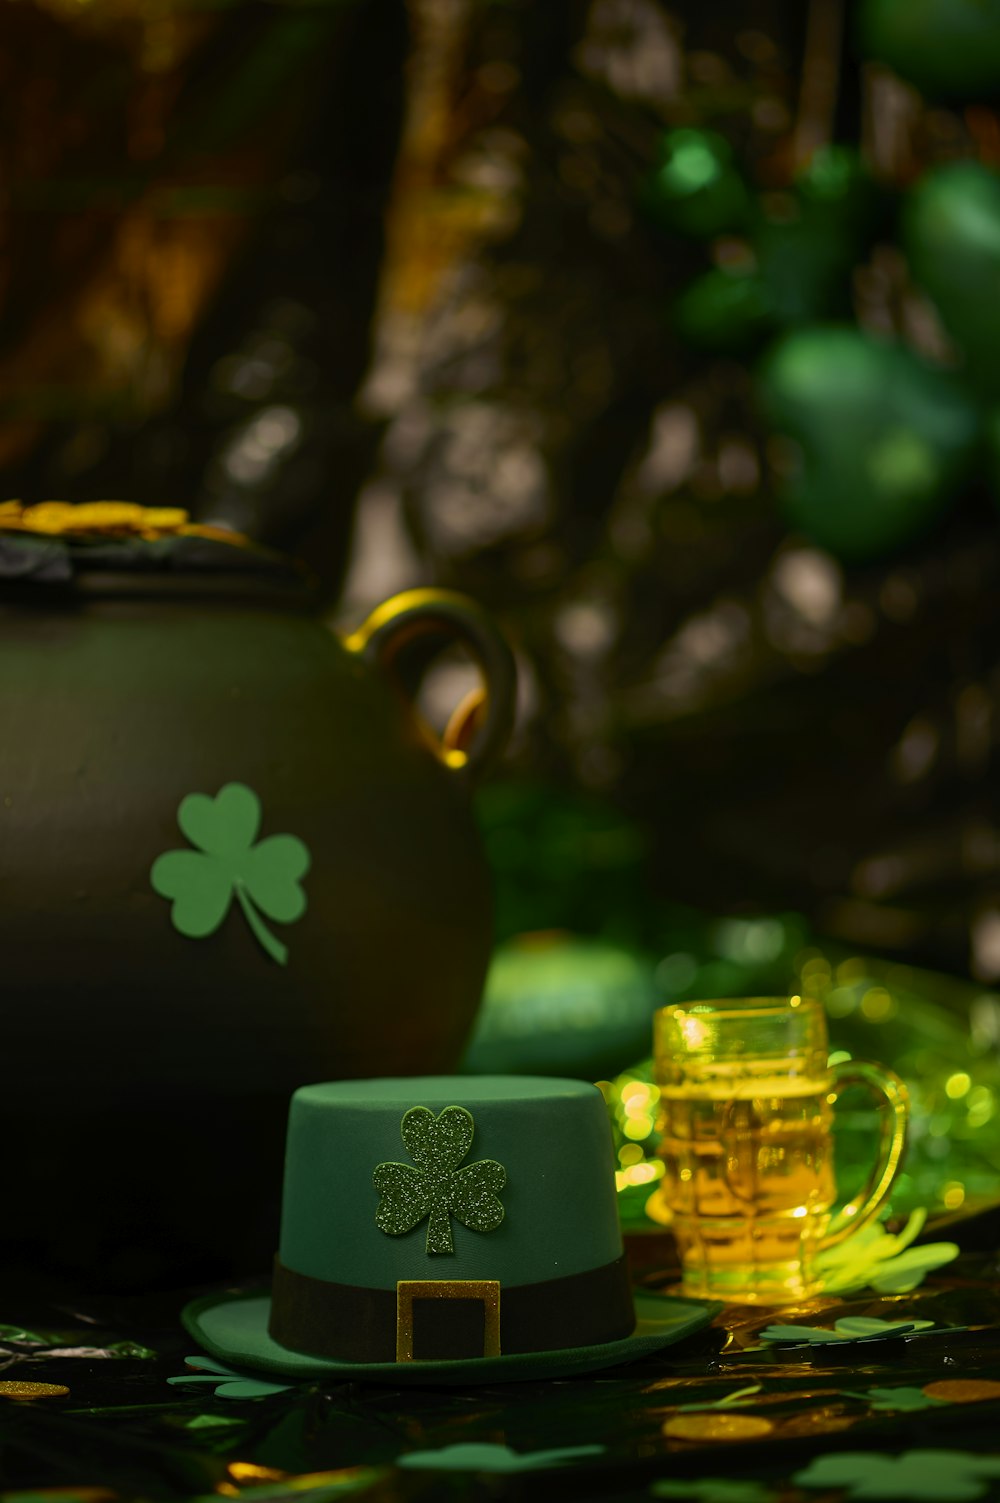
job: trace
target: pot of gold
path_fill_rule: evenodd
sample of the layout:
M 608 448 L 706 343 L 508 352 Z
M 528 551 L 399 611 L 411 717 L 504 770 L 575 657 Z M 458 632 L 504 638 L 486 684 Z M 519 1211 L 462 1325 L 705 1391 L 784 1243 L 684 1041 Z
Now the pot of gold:
M 457 1062 L 475 1014 L 491 943 L 489 882 L 468 799 L 473 780 L 501 750 L 511 723 L 515 679 L 510 651 L 486 614 L 467 598 L 424 588 L 390 599 L 343 641 L 326 629 L 302 571 L 285 558 L 188 522 L 184 513 L 111 504 L 88 507 L 0 507 L 0 654 L 5 726 L 0 748 L 0 823 L 5 879 L 0 928 L 7 969 L 3 1110 L 9 1146 L 0 1174 L 14 1261 L 47 1264 L 109 1287 L 263 1268 L 273 1243 L 284 1113 L 291 1090 L 309 1080 L 447 1071 Z M 442 739 L 415 712 L 406 668 L 432 644 L 462 642 L 481 667 L 483 689 L 459 707 Z

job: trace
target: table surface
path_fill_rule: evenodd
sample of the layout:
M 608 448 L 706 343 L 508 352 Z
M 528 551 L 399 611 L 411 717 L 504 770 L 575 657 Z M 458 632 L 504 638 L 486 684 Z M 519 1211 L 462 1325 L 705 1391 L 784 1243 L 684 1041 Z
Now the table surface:
M 641 1499 L 657 1495 L 689 1496 L 704 1503 L 757 1503 L 862 1496 L 839 1488 L 811 1491 L 792 1480 L 818 1456 L 846 1452 L 964 1451 L 1000 1459 L 1000 1265 L 981 1228 L 957 1262 L 910 1294 L 817 1300 L 781 1312 L 780 1321 L 827 1325 L 845 1314 L 930 1321 L 953 1329 L 840 1346 L 760 1348 L 759 1332 L 776 1314 L 730 1307 L 707 1328 L 653 1358 L 584 1378 L 455 1390 L 322 1382 L 296 1385 L 254 1399 L 216 1392 L 217 1381 L 170 1385 L 169 1378 L 198 1376 L 185 1361 L 199 1354 L 177 1320 L 181 1305 L 196 1292 L 48 1304 L 24 1301 L 8 1286 L 0 1303 L 0 1383 L 19 1380 L 65 1385 L 69 1395 L 0 1403 L 0 1483 L 4 1500 L 47 1489 L 51 1503 L 157 1500 L 167 1503 L 242 1495 L 309 1503 L 352 1497 L 374 1500 L 481 1497 Z M 469 1443 L 509 1448 L 518 1458 L 516 1471 L 434 1469 L 400 1459 Z M 871 1388 L 908 1388 L 959 1378 L 981 1385 L 959 1400 L 899 1413 L 872 1408 Z M 757 1385 L 737 1408 L 692 1410 Z M 756 1434 L 744 1438 L 731 1415 L 754 1417 Z M 966 1480 L 965 1497 L 987 1496 L 990 1482 Z M 547 1459 L 532 1453 L 585 1447 L 599 1450 Z M 864 1496 L 934 1496 L 899 1483 L 900 1491 Z M 654 1288 L 663 1274 L 650 1266 L 641 1278 Z M 997 1382 L 996 1396 L 981 1397 L 983 1380 Z M 655 1264 L 655 1248 L 643 1247 L 638 1261 Z

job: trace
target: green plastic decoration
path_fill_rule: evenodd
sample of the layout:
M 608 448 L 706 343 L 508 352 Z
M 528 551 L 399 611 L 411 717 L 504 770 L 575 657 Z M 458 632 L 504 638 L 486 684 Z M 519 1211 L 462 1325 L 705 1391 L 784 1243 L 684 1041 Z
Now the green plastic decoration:
M 871 1452 L 844 1452 L 816 1458 L 793 1478 L 797 1486 L 824 1490 L 843 1489 L 845 1497 L 852 1500 L 910 1500 L 914 1503 L 967 1503 L 988 1495 L 989 1479 L 1000 1477 L 1000 1457 L 978 1455 L 956 1450 L 913 1450 L 895 1456 Z
M 451 1254 L 454 1250 L 451 1227 L 451 1216 L 473 1231 L 492 1232 L 504 1220 L 504 1208 L 496 1196 L 506 1183 L 506 1170 L 495 1160 L 483 1160 L 459 1170 L 459 1166 L 471 1149 L 475 1129 L 472 1114 L 458 1105 L 445 1108 L 437 1117 L 426 1107 L 413 1107 L 404 1114 L 400 1126 L 402 1140 L 416 1166 L 386 1161 L 374 1169 L 373 1182 L 382 1197 L 375 1214 L 376 1225 L 388 1235 L 404 1235 L 428 1217 L 426 1248 L 427 1254 Z
M 285 1392 L 298 1385 L 287 1383 L 276 1383 L 240 1372 L 206 1357 L 198 1355 L 185 1358 L 186 1365 L 198 1371 L 167 1379 L 169 1385 L 205 1384 L 214 1385 L 214 1396 L 227 1399 L 258 1399 Z
M 203 938 L 215 932 L 222 924 L 235 896 L 255 938 L 271 959 L 285 966 L 289 950 L 266 927 L 260 913 L 279 923 L 292 923 L 303 916 L 308 902 L 300 884 L 310 867 L 310 853 L 302 840 L 291 834 L 276 834 L 257 842 L 261 819 L 261 803 L 252 789 L 238 782 L 225 785 L 215 798 L 197 792 L 182 799 L 177 812 L 178 827 L 196 850 L 171 850 L 159 856 L 153 864 L 149 879 L 158 895 L 172 900 L 171 920 L 177 931 L 189 938 Z
M 950 1242 L 932 1243 L 915 1248 L 910 1246 L 923 1229 L 927 1214 L 926 1208 L 917 1208 L 909 1217 L 905 1226 L 898 1234 L 891 1235 L 881 1223 L 872 1223 L 838 1245 L 820 1254 L 818 1264 L 825 1294 L 843 1294 L 870 1287 L 879 1293 L 908 1293 L 920 1285 L 927 1273 L 952 1261 L 959 1253 L 958 1245 Z
M 396 1465 L 403 1468 L 503 1473 L 523 1472 L 560 1466 L 576 1459 L 604 1454 L 606 1448 L 601 1444 L 556 1448 L 519 1454 L 506 1445 L 470 1442 L 448 1446 L 441 1449 L 407 1453 L 397 1458 Z
M 833 1329 L 798 1325 L 771 1324 L 759 1333 L 765 1343 L 786 1343 L 814 1345 L 896 1338 L 932 1328 L 935 1323 L 929 1320 L 899 1321 L 886 1321 L 865 1317 L 845 1317 L 835 1321 Z

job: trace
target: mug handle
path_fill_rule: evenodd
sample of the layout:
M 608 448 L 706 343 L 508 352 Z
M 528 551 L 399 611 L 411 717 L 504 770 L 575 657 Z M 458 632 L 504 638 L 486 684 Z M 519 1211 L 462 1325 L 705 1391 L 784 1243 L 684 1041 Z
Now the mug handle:
M 447 767 L 478 777 L 501 753 L 513 726 L 516 697 L 516 667 L 511 649 L 486 611 L 472 600 L 456 592 L 421 587 L 398 594 L 376 607 L 361 626 L 344 640 L 344 646 L 375 667 L 388 673 L 412 709 L 412 702 L 399 672 L 400 656 L 416 641 L 438 637 L 443 642 L 460 641 L 468 648 L 480 668 L 484 684 L 467 695 L 457 707 L 440 739 L 421 721 L 420 726 L 433 751 Z
M 905 1148 L 909 1111 L 909 1096 L 905 1084 L 895 1073 L 871 1062 L 851 1060 L 833 1066 L 835 1081 L 832 1098 L 839 1097 L 848 1087 L 863 1086 L 876 1098 L 882 1098 L 889 1109 L 879 1113 L 880 1137 L 876 1163 L 864 1188 L 839 1210 L 820 1246 L 824 1249 L 838 1244 L 872 1220 L 885 1200 L 898 1173 Z

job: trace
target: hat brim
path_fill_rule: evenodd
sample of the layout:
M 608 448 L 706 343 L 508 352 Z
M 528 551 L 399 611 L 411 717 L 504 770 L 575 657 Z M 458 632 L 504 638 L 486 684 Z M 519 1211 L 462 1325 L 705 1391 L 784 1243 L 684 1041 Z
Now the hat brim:
M 671 1345 L 708 1324 L 724 1305 L 634 1291 L 637 1325 L 631 1336 L 598 1345 L 458 1360 L 359 1363 L 307 1355 L 282 1346 L 268 1334 L 271 1298 L 265 1294 L 235 1294 L 202 1296 L 185 1307 L 180 1318 L 189 1334 L 208 1353 L 233 1366 L 305 1380 L 326 1377 L 400 1385 L 411 1384 L 469 1385 L 569 1377 L 632 1362 Z

